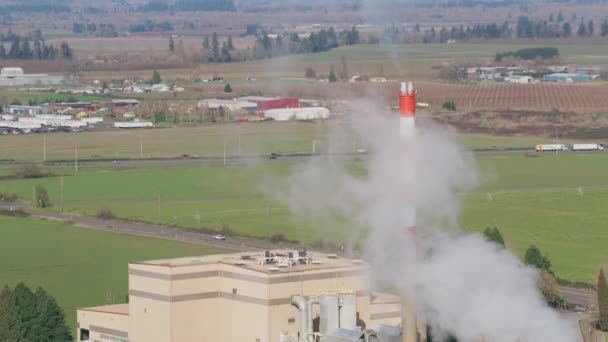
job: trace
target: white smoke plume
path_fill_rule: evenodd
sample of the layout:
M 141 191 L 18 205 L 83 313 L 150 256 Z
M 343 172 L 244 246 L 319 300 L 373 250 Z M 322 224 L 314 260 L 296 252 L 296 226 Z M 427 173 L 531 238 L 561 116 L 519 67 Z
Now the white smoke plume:
M 353 105 L 358 111 L 348 126 L 335 129 L 331 150 L 340 151 L 347 149 L 352 139 L 345 131 L 355 132 L 359 144 L 370 151 L 363 171 L 339 160 L 313 159 L 280 185 L 282 190 L 274 193 L 277 199 L 288 203 L 294 216 L 312 219 L 319 225 L 329 225 L 346 220 L 354 240 L 366 236 L 366 256 L 372 263 L 372 276 L 378 287 L 406 289 L 415 293 L 417 309 L 433 328 L 435 335 L 450 333 L 461 341 L 530 342 L 571 342 L 576 340 L 576 330 L 545 305 L 535 285 L 536 273 L 507 251 L 502 250 L 478 236 L 464 234 L 458 230 L 461 194 L 475 188 L 478 179 L 474 159 L 454 142 L 451 132 L 428 121 L 418 123 L 415 141 L 400 141 L 398 115 L 394 113 L 378 113 L 378 107 L 362 101 Z M 416 244 L 411 243 L 403 229 L 415 218 L 418 227 Z M 409 263 L 413 255 L 417 255 L 416 265 Z

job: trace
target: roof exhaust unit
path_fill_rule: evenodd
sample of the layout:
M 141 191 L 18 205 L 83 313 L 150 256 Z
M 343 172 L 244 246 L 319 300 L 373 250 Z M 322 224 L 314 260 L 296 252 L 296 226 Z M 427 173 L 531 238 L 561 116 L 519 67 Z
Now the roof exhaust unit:
M 404 148 L 410 149 L 415 139 L 416 92 L 412 82 L 401 82 L 399 98 L 400 120 L 400 127 L 399 132 L 403 150 Z M 418 342 L 415 296 L 411 291 L 403 290 L 401 297 L 402 334 L 401 337 L 402 342 Z M 410 214 L 404 228 L 407 235 L 407 239 L 411 242 L 411 246 L 415 246 L 416 230 L 415 206 L 411 203 L 409 207 L 403 208 Z M 415 252 L 411 255 L 415 258 Z M 410 276 L 415 273 L 409 272 Z M 413 182 L 413 178 L 408 181 Z M 415 268 L 415 259 L 413 265 Z M 409 150 L 413 153 L 413 149 Z M 412 266 L 411 262 L 408 266 Z

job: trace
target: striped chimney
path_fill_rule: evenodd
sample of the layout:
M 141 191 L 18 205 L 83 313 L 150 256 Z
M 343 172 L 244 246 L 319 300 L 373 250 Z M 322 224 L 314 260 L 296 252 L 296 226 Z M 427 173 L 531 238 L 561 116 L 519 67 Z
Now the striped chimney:
M 413 86 L 413 82 L 402 82 L 399 97 L 400 123 L 400 128 L 399 132 L 401 141 L 404 149 L 409 149 L 413 152 L 413 145 L 415 134 L 416 91 Z M 402 342 L 418 342 L 417 322 L 415 298 L 414 293 L 405 289 L 402 294 L 402 306 L 401 310 L 402 318 Z M 408 239 L 414 240 L 416 236 L 415 206 L 412 204 L 408 207 L 404 208 L 409 214 L 409 222 L 406 222 L 404 228 L 407 235 Z M 411 277 L 415 272 L 407 272 Z M 410 263 L 407 267 L 413 267 Z

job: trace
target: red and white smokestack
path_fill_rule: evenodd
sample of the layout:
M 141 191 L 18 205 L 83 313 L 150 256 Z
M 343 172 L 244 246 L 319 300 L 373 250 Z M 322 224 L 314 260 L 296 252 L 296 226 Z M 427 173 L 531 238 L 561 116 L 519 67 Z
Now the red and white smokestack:
M 403 82 L 401 85 L 399 99 L 400 121 L 400 129 L 399 131 L 402 149 L 408 152 L 408 155 L 403 158 L 413 158 L 414 151 L 415 129 L 416 93 L 412 82 Z M 418 342 L 418 326 L 416 314 L 416 306 L 414 293 L 405 289 L 401 295 L 402 305 L 401 311 L 402 317 L 402 342 Z M 410 248 L 415 248 L 416 228 L 416 224 L 415 205 L 412 203 L 404 208 L 408 220 L 405 224 L 404 230 L 409 243 Z M 408 260 L 405 266 L 415 268 L 415 252 L 410 254 L 413 260 Z M 404 176 L 413 178 L 414 174 L 410 172 L 404 172 Z M 410 276 L 415 276 L 415 270 L 411 269 L 406 273 Z M 407 179 L 408 183 L 413 184 L 414 179 Z

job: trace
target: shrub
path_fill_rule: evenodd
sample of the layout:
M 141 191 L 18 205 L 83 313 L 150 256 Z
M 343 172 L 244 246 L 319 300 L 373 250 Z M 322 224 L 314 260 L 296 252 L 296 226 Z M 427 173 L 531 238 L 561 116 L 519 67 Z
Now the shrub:
M 16 193 L 6 194 L 0 193 L 0 200 L 4 202 L 11 203 L 13 203 L 17 201 L 19 197 L 18 196 Z
M 6 209 L 0 209 L 0 215 L 16 217 L 29 217 L 30 215 L 22 209 L 12 209 L 14 210 Z
M 445 102 L 444 102 L 442 107 L 447 110 L 450 111 L 456 111 L 456 105 L 454 101 L 453 100 L 449 100 Z
M 35 190 L 35 206 L 39 208 L 46 208 L 50 206 L 51 205 L 49 196 L 47 191 L 44 187 L 40 185 L 36 185 Z
M 45 176 L 45 175 L 39 165 L 32 163 L 27 163 L 22 165 L 15 169 L 14 174 L 16 178 L 28 179 L 29 178 L 41 178 Z
M 270 238 L 270 240 L 271 242 L 276 244 L 277 243 L 284 242 L 287 240 L 283 233 L 274 233 Z
M 103 220 L 108 220 L 115 219 L 116 217 L 112 210 L 108 208 L 102 208 L 97 211 L 97 217 Z

